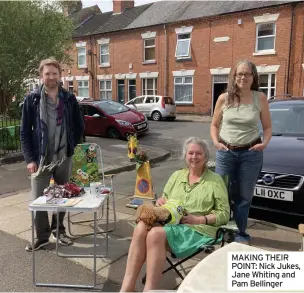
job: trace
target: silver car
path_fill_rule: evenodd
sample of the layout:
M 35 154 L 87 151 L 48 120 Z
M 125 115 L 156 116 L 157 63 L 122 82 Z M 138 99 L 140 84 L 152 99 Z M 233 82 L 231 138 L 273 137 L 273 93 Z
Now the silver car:
M 135 109 L 140 112 L 144 114 L 146 117 L 151 118 L 155 121 L 158 121 L 164 118 L 172 121 L 176 119 L 176 106 L 172 98 L 167 96 L 153 95 L 148 95 L 146 96 L 139 96 L 131 100 L 125 104 L 128 107 Z

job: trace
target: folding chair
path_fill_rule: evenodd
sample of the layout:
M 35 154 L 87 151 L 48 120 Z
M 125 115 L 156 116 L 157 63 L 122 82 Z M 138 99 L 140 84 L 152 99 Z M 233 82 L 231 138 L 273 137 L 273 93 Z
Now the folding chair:
M 115 175 L 114 174 L 104 175 L 104 166 L 103 162 L 102 151 L 99 145 L 95 143 L 85 143 L 83 144 L 79 144 L 75 147 L 75 151 L 73 157 L 72 173 L 71 176 L 70 181 L 82 187 L 90 187 L 90 183 L 95 182 L 101 182 L 102 186 L 106 187 L 109 191 L 109 196 L 112 197 L 112 202 L 114 218 L 114 224 L 113 229 L 107 231 L 112 233 L 116 227 L 116 218 L 115 197 L 113 180 Z M 74 235 L 71 230 L 71 224 L 78 224 L 82 223 L 93 222 L 93 219 L 73 221 L 71 220 L 70 213 L 68 213 L 68 230 L 70 235 L 74 237 L 82 236 L 93 235 L 93 232 L 89 233 Z M 101 210 L 101 214 L 97 220 L 102 220 L 104 213 L 104 204 Z M 98 232 L 98 234 L 104 233 L 106 232 Z M 106 181 L 110 183 L 106 185 Z
M 229 195 L 230 213 L 230 219 L 228 223 L 218 228 L 215 239 L 199 248 L 198 250 L 189 256 L 180 260 L 175 265 L 171 259 L 178 259 L 173 253 L 170 253 L 170 257 L 168 256 L 166 257 L 166 261 L 170 266 L 161 273 L 164 274 L 169 271 L 173 269 L 182 280 L 185 278 L 177 268 L 178 266 L 202 252 L 208 254 L 212 253 L 215 249 L 214 245 L 221 243 L 221 248 L 227 243 L 233 242 L 235 240 L 235 236 L 238 231 L 237 225 L 236 224 L 232 217 L 233 213 L 231 206 L 232 206 L 232 201 Z M 228 178 L 226 175 L 223 179 L 227 187 L 228 185 Z M 146 280 L 146 274 L 142 279 L 142 284 L 145 284 Z

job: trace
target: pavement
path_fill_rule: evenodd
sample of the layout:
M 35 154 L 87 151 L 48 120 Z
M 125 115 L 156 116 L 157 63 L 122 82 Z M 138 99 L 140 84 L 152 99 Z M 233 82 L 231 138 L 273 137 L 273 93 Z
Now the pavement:
M 32 255 L 24 250 L 27 243 L 31 241 L 31 220 L 28 206 L 31 201 L 30 184 L 24 161 L 12 164 L 5 164 L 0 167 L 0 184 L 1 188 L 0 201 L 0 266 L 1 278 L 0 285 L 1 291 L 31 292 L 36 291 L 63 291 L 59 288 L 35 287 L 32 282 Z M 98 284 L 96 288 L 88 291 L 118 292 L 123 278 L 133 229 L 132 225 L 135 219 L 135 210 L 125 206 L 133 196 L 132 192 L 133 188 L 118 188 L 115 197 L 117 222 L 115 231 L 110 234 L 108 257 L 97 260 L 97 276 Z M 60 251 L 65 254 L 65 258 L 57 257 L 55 250 L 55 244 L 51 243 L 46 249 L 36 253 L 39 282 L 92 284 L 92 259 L 82 258 L 70 258 L 70 254 L 93 253 L 92 236 L 74 238 L 74 245 L 67 247 L 60 247 Z M 271 251 L 298 251 L 301 247 L 301 237 L 297 230 L 259 220 L 249 219 L 248 230 L 252 237 L 251 245 Z M 134 180 L 135 166 L 127 157 L 126 142 L 103 139 L 100 142 L 103 151 L 106 173 L 121 173 L 116 180 L 120 180 L 119 186 L 126 184 Z M 166 273 L 160 283 L 160 288 L 172 290 L 177 288 L 182 280 L 173 272 Z M 150 159 L 152 165 L 165 159 L 170 160 L 170 152 L 154 147 L 142 146 L 149 149 Z M 183 274 L 187 274 L 199 261 L 207 256 L 202 253 L 182 264 L 180 268 Z M 72 224 L 72 233 L 92 232 L 92 223 Z M 163 174 L 159 170 L 168 168 L 169 164 L 165 163 L 152 169 L 152 176 L 158 183 Z M 72 220 L 90 219 L 90 214 L 72 214 Z M 141 280 L 145 273 L 144 267 L 137 282 L 136 291 L 142 291 L 143 287 Z M 102 252 L 104 248 L 104 239 L 100 239 L 98 247 Z M 111 204 L 110 215 L 110 226 L 113 225 L 113 210 Z M 105 223 L 100 220 L 99 229 L 105 229 Z M 76 289 L 64 289 L 64 291 L 81 291 Z M 95 138 L 88 138 L 88 141 L 100 141 Z M 131 173 L 123 171 L 133 170 Z

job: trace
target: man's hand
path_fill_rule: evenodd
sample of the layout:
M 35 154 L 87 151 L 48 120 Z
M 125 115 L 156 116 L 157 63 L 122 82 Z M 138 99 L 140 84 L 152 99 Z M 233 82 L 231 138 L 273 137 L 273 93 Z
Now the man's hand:
M 35 162 L 32 162 L 27 165 L 27 170 L 28 170 L 30 174 L 32 174 L 36 172 L 37 172 L 37 168 L 38 170 L 37 165 Z
M 202 224 L 201 222 L 201 218 L 199 216 L 195 216 L 190 214 L 187 215 L 182 217 L 181 221 L 179 222 L 183 224 L 197 225 Z
M 158 198 L 156 202 L 156 206 L 161 206 L 165 204 L 166 203 L 166 199 L 164 198 Z

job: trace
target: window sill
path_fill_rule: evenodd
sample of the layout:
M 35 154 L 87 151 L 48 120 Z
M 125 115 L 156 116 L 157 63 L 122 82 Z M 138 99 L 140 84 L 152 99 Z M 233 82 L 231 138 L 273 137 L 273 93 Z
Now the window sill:
M 143 65 L 148 64 L 156 64 L 156 60 L 146 60 L 148 61 L 143 61 L 142 63 Z
M 103 63 L 105 64 L 101 64 L 100 63 L 99 68 L 103 68 L 110 67 L 110 64 L 108 63 Z
M 87 65 L 78 65 L 78 69 L 83 69 L 87 68 Z
M 264 51 L 255 52 L 254 51 L 253 56 L 270 55 L 275 55 L 276 53 L 276 51 L 274 50 L 270 50 L 266 51 L 266 50 Z
M 176 62 L 191 61 L 192 61 L 192 58 L 190 57 L 176 57 Z
M 194 105 L 193 102 L 187 102 L 189 103 L 185 102 L 177 102 L 175 101 L 176 106 L 193 106 Z

